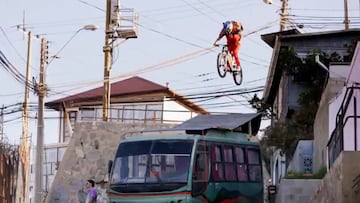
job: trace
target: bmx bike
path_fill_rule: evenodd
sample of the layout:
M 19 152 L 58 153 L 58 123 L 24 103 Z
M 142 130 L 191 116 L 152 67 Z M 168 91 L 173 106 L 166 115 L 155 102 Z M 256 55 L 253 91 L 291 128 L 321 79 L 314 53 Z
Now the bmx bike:
M 236 66 L 234 57 L 233 57 L 228 49 L 228 46 L 223 44 L 221 45 L 217 45 L 222 47 L 222 51 L 218 54 L 217 59 L 217 70 L 220 77 L 223 78 L 226 76 L 227 72 L 229 72 L 232 74 L 233 78 L 234 81 L 236 85 L 241 85 L 243 78 L 242 67 L 240 66 L 239 68 Z

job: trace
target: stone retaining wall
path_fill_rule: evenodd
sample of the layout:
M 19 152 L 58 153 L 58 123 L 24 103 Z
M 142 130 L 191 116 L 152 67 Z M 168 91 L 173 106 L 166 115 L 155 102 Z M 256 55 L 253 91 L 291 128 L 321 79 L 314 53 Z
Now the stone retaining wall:
M 83 123 L 78 123 L 76 127 L 68 147 L 58 170 L 46 199 L 46 203 L 81 203 L 85 201 L 85 195 L 84 186 L 88 179 L 93 179 L 98 183 L 97 187 L 101 186 L 104 188 L 106 186 L 99 184 L 108 180 L 108 161 L 113 159 L 114 155 L 119 143 L 124 137 L 127 132 L 149 129 L 158 129 L 171 127 L 171 125 L 161 124 L 133 124 L 98 122 L 85 122 Z

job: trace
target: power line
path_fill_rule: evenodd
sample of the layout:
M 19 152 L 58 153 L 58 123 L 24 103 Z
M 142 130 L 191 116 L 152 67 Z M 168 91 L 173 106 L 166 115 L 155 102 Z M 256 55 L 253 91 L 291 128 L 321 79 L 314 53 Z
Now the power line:
M 8 37 L 6 33 L 2 27 L 0 25 L 0 29 L 1 31 L 5 37 L 5 38 L 10 45 L 14 50 L 16 54 L 20 57 L 22 61 L 26 63 L 26 60 L 20 53 L 16 48 Z
M 181 1 L 185 3 L 185 4 L 193 9 L 202 15 L 206 16 L 208 18 L 214 22 L 217 23 L 219 23 L 219 21 L 214 18 L 201 10 L 197 8 L 185 0 L 183 0 Z
M 213 7 L 208 5 L 208 4 L 201 0 L 198 0 L 199 3 L 200 1 L 200 3 L 214 12 L 224 17 L 225 17 L 225 15 Z

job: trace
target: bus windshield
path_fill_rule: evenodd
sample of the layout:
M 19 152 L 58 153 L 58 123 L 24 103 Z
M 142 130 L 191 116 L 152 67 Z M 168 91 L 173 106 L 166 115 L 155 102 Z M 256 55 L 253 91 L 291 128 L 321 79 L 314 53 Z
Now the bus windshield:
M 131 185 L 136 186 L 151 185 L 151 188 L 145 191 L 153 191 L 156 187 L 154 184 L 161 186 L 164 188 L 174 189 L 174 187 L 179 187 L 184 186 L 187 182 L 190 163 L 190 159 L 193 145 L 193 141 L 183 140 L 148 140 L 146 141 L 141 141 L 127 142 L 120 144 L 115 159 L 111 179 L 111 184 L 119 186 L 118 192 L 132 192 Z M 135 192 L 139 192 L 139 188 L 145 188 L 143 187 L 138 187 Z M 125 187 L 121 187 L 122 184 Z

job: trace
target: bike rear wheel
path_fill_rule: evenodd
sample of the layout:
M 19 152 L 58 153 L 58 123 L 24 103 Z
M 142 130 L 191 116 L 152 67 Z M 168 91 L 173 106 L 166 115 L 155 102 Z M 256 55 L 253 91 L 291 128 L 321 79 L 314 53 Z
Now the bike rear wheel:
M 236 85 L 241 85 L 243 80 L 243 76 L 242 69 L 240 66 L 240 70 L 231 72 L 233 73 L 233 78 Z
M 217 57 L 217 70 L 220 77 L 223 78 L 225 77 L 227 72 L 226 69 L 226 60 L 227 58 L 225 54 L 221 53 L 219 53 Z

